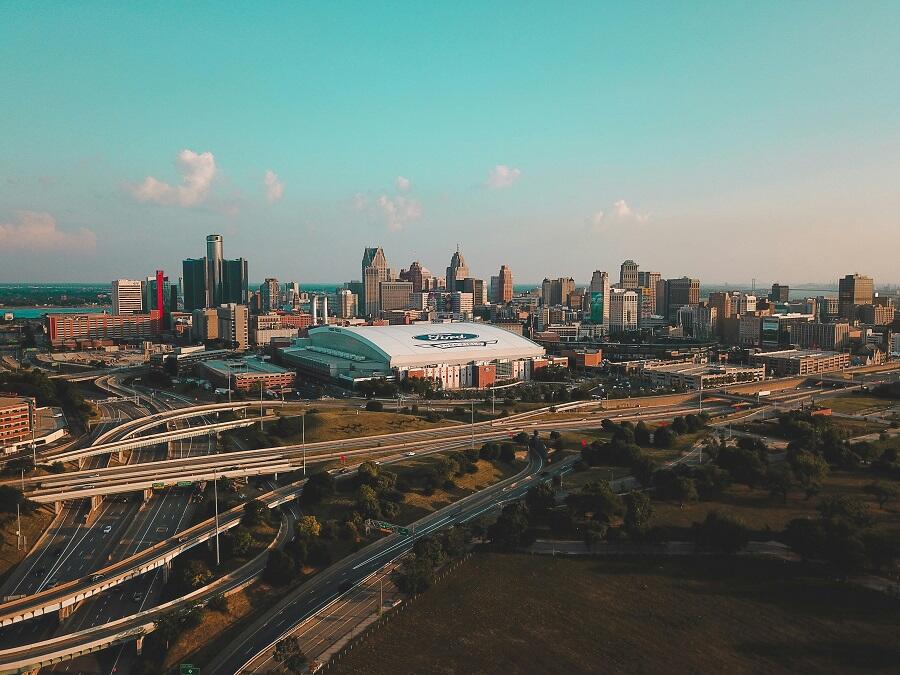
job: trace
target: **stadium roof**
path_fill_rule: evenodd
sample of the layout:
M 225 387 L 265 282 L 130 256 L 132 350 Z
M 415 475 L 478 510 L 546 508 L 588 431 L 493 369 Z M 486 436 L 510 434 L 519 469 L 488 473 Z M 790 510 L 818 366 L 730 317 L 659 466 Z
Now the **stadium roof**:
M 369 358 L 386 361 L 391 367 L 413 367 L 434 364 L 462 364 L 477 361 L 511 360 L 544 356 L 545 351 L 541 346 L 521 336 L 491 324 L 464 322 L 378 326 L 322 327 L 309 330 L 309 337 L 314 347 L 325 348 L 360 354 Z

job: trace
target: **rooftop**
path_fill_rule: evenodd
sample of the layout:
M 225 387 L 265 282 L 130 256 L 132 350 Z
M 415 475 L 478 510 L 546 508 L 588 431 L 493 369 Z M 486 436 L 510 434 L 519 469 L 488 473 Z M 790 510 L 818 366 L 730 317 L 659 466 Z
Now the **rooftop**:
M 234 359 L 213 359 L 203 362 L 204 368 L 214 371 L 222 375 L 227 376 L 229 372 L 233 374 L 246 373 L 273 374 L 279 374 L 289 371 L 279 366 L 255 357 L 245 357 Z

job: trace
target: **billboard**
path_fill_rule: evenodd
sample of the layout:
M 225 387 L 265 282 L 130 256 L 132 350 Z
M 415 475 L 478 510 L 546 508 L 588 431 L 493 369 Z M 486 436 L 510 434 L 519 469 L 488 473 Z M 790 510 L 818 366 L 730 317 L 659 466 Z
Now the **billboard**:
M 591 297 L 590 312 L 591 322 L 598 325 L 602 325 L 604 322 L 604 293 L 596 291 L 591 293 Z

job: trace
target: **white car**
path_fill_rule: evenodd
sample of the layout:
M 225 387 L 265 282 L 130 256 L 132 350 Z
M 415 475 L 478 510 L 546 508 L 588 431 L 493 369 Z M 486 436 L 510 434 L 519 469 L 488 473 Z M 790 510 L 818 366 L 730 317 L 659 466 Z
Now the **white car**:
M 104 534 L 108 534 L 111 533 L 112 529 L 112 527 L 111 525 L 107 525 L 103 527 L 103 532 Z
M 405 456 L 410 457 L 417 455 L 415 454 L 417 453 L 413 451 L 409 451 L 405 453 Z

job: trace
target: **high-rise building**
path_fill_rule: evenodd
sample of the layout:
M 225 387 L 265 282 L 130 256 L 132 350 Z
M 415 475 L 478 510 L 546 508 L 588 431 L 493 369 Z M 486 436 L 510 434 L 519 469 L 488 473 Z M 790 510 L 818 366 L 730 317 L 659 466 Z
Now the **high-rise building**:
M 245 350 L 249 345 L 249 312 L 247 306 L 233 303 L 225 303 L 216 308 L 218 323 L 218 338 L 229 348 L 240 350 Z
M 608 329 L 609 325 L 609 308 L 610 286 L 609 276 L 607 272 L 597 270 L 593 272 L 589 288 L 590 298 L 590 322 L 596 325 L 602 325 Z
M 661 275 L 659 272 L 645 271 L 638 271 L 638 286 L 644 288 L 649 288 L 655 293 L 657 283 L 661 280 Z
M 223 240 L 222 234 L 212 234 L 207 236 L 206 241 L 207 245 L 206 264 L 206 288 L 207 292 L 206 307 L 212 307 L 217 306 L 223 302 L 221 294 L 222 284 Z
M 757 311 L 757 296 L 738 291 L 732 294 L 731 306 L 734 314 L 739 315 L 743 315 Z
M 513 285 L 513 276 L 510 268 L 506 265 L 501 265 L 498 277 L 497 297 L 493 301 L 499 304 L 506 304 L 510 302 L 514 294 Z
M 379 247 L 369 247 L 364 249 L 364 254 L 362 260 L 362 294 L 359 299 L 360 312 L 366 316 L 375 316 L 379 311 L 379 283 L 391 280 L 391 273 L 383 249 Z
M 793 341 L 799 346 L 806 349 L 820 349 L 834 351 L 841 351 L 849 347 L 850 337 L 850 325 L 846 322 L 838 323 L 802 322 L 793 327 L 792 334 Z
M 447 269 L 446 283 L 447 290 L 451 292 L 459 290 L 463 290 L 461 286 L 461 282 L 469 277 L 469 269 L 457 245 L 457 249 L 454 253 L 451 259 L 450 265 Z
M 143 312 L 143 303 L 142 284 L 140 280 L 120 279 L 112 281 L 112 296 L 113 314 L 120 315 Z
M 349 289 L 343 289 L 338 292 L 338 317 L 346 319 L 356 316 L 357 310 L 358 296 Z
M 565 304 L 569 296 L 575 289 L 575 281 L 571 278 L 567 278 L 549 279 L 545 278 L 542 283 L 542 304 L 545 306 L 555 306 Z
M 841 317 L 852 322 L 856 318 L 857 308 L 862 305 L 873 304 L 874 294 L 874 281 L 871 277 L 855 274 L 847 275 L 839 280 L 838 300 L 839 304 L 838 312 Z
M 620 267 L 620 279 L 619 286 L 624 289 L 633 290 L 639 286 L 639 281 L 638 277 L 639 267 L 635 261 L 630 259 L 623 262 Z
M 408 281 L 413 283 L 414 292 L 420 292 L 432 290 L 432 283 L 433 275 L 427 268 L 423 267 L 419 261 L 413 261 L 408 270 L 402 270 L 399 276 L 400 281 Z
M 777 303 L 785 303 L 789 301 L 789 286 L 775 282 L 772 286 L 768 299 Z
M 638 295 L 634 290 L 616 289 L 610 290 L 610 305 L 609 326 L 610 332 L 617 332 L 632 331 L 638 329 Z
M 413 292 L 414 286 L 413 282 L 407 281 L 382 281 L 379 285 L 379 296 L 378 303 L 380 312 L 384 312 L 408 308 L 410 301 L 410 294 Z
M 816 308 L 819 321 L 825 323 L 833 321 L 839 318 L 839 301 L 837 297 L 817 296 L 816 301 Z
M 715 308 L 720 322 L 732 317 L 734 313 L 732 307 L 732 294 L 725 292 L 714 292 L 709 295 L 708 302 L 710 306 Z
M 475 306 L 477 307 L 485 305 L 487 301 L 487 291 L 483 279 L 478 279 L 471 277 L 469 277 L 461 281 L 462 291 L 473 295 L 473 301 Z
M 456 291 L 451 294 L 451 309 L 452 313 L 458 315 L 462 318 L 471 318 L 474 310 L 474 301 L 471 293 Z
M 280 296 L 281 294 L 279 282 L 276 278 L 267 278 L 260 287 L 260 304 L 261 312 L 265 314 L 279 309 L 281 305 Z
M 682 278 L 670 279 L 661 282 L 663 306 L 662 308 L 657 301 L 657 312 L 665 316 L 668 321 L 672 322 L 676 321 L 678 309 L 686 305 L 699 304 L 700 284 L 698 279 L 683 277 Z
M 247 261 L 242 258 L 231 260 L 222 260 L 222 269 L 221 300 L 220 304 L 238 304 L 247 305 L 249 301 L 249 290 L 248 267 Z
M 197 309 L 201 309 L 207 306 L 207 289 L 206 285 L 207 271 L 206 257 L 197 259 L 187 259 L 183 261 L 183 276 L 184 286 L 183 290 L 184 302 L 184 311 L 191 312 Z

